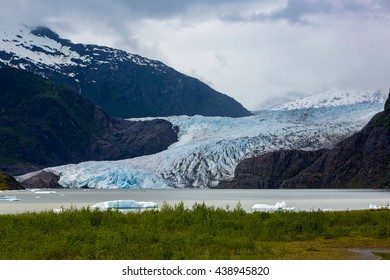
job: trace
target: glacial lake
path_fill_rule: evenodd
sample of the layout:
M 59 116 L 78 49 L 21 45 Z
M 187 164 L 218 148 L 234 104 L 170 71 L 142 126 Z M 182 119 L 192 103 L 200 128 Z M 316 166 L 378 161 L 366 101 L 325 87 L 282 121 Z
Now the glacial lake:
M 295 209 L 308 211 L 313 210 L 346 210 L 369 209 L 370 205 L 385 206 L 390 203 L 390 190 L 337 190 L 327 189 L 305 190 L 301 189 L 295 190 L 224 190 L 202 189 L 117 189 L 113 190 L 103 189 L 43 189 L 39 190 L 7 191 L 0 192 L 0 197 L 13 197 L 19 199 L 18 201 L 0 200 L 0 214 L 50 210 L 62 208 L 67 209 L 74 207 L 80 209 L 100 202 L 112 200 L 124 200 L 151 201 L 156 203 L 160 206 L 165 202 L 172 205 L 182 202 L 190 209 L 196 203 L 203 203 L 217 207 L 234 209 L 239 202 L 245 211 L 250 212 L 253 204 L 267 204 L 274 205 L 278 202 L 285 201 L 288 207 L 295 207 Z

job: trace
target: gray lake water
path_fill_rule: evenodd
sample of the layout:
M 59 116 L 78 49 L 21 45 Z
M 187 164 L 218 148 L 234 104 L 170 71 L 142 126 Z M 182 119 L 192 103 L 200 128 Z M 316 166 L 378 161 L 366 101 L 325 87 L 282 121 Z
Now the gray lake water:
M 150 201 L 155 202 L 160 206 L 165 202 L 172 205 L 183 202 L 185 206 L 191 208 L 196 203 L 204 203 L 207 205 L 224 208 L 229 207 L 230 209 L 235 208 L 239 202 L 242 208 L 250 213 L 253 204 L 268 204 L 273 205 L 277 202 L 285 201 L 288 207 L 295 207 L 296 210 L 347 210 L 368 209 L 371 203 L 378 206 L 387 206 L 390 202 L 390 190 L 333 190 L 329 189 L 313 190 L 224 190 L 198 189 L 175 189 L 155 190 L 151 189 L 143 190 L 121 190 L 91 189 L 86 190 L 78 189 L 53 189 L 51 190 L 19 191 L 8 191 L 0 192 L 0 196 L 16 196 L 20 201 L 5 201 L 0 199 L 0 214 L 50 210 L 61 208 L 68 209 L 72 207 L 79 208 L 87 207 L 100 202 L 112 200 L 123 200 Z

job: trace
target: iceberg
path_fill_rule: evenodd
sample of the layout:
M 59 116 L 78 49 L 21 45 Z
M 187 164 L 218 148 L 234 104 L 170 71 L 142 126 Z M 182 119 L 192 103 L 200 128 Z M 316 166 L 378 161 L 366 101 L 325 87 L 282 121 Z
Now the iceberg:
M 110 209 L 118 210 L 122 212 L 141 212 L 147 210 L 158 210 L 158 206 L 157 203 L 151 202 L 140 201 L 130 200 L 114 200 L 112 201 L 107 201 L 98 203 L 91 206 L 91 209 L 107 210 Z
M 38 191 L 40 190 L 33 192 L 36 194 L 54 194 L 57 192 L 55 191 Z
M 15 196 L 10 196 L 0 195 L 0 201 L 20 201 L 20 199 Z
M 295 210 L 295 207 L 287 207 L 287 205 L 285 201 L 281 201 L 283 202 L 278 202 L 274 205 L 266 204 L 254 204 L 251 209 L 252 209 L 252 212 L 258 211 L 265 212 L 269 212 L 281 210 L 286 211 L 291 211 Z
M 378 206 L 375 204 L 370 203 L 369 208 L 370 209 L 376 210 L 379 209 L 390 209 L 390 204 L 388 204 L 385 206 Z

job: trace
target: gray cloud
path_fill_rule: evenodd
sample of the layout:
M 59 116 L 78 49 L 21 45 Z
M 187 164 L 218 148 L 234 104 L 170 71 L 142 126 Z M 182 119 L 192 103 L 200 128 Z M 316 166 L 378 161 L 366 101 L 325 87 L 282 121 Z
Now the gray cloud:
M 332 4 L 328 1 L 323 1 L 325 0 L 320 1 L 296 0 L 289 0 L 287 6 L 269 15 L 263 17 L 273 20 L 287 19 L 289 21 L 295 23 L 301 23 L 305 22 L 304 18 L 306 15 L 323 13 L 327 14 L 332 12 Z M 260 14 L 260 18 L 262 17 Z
M 289 0 L 286 5 L 286 6 L 275 9 L 271 12 L 260 12 L 244 15 L 235 13 L 221 16 L 223 20 L 231 21 L 252 22 L 273 21 L 286 20 L 291 23 L 308 24 L 312 22 L 307 17 L 322 15 L 344 15 L 348 13 L 368 16 L 372 15 L 376 15 L 380 12 L 387 16 L 387 14 L 390 10 L 390 1 L 384 0 L 363 1 L 349 0 Z
M 60 16 L 65 22 L 68 17 L 68 26 L 76 18 L 81 19 L 85 22 L 90 21 L 98 22 L 100 25 L 105 24 L 119 28 L 126 22 L 138 22 L 145 19 L 161 20 L 177 17 L 183 20 L 217 18 L 232 22 L 254 22 L 286 20 L 291 23 L 310 23 L 308 17 L 319 15 L 342 15 L 347 13 L 367 15 L 376 15 L 380 13 L 387 15 L 390 10 L 390 0 L 373 0 L 369 1 L 361 0 L 290 0 L 284 5 L 277 1 L 267 0 L 190 0 L 166 0 L 162 1 L 150 0 L 113 0 L 109 1 L 103 0 L 69 0 L 65 1 L 45 0 L 1 0 L 2 4 L 0 15 L 3 19 L 36 24 L 44 24 Z M 262 3 L 279 3 L 279 7 L 275 7 L 272 11 L 262 11 L 250 12 Z
M 251 3 L 268 1 L 270 0 L 244 0 L 240 1 L 232 0 L 166 0 L 162 1 L 150 0 L 113 0 L 109 1 L 105 0 L 85 0 L 81 1 L 77 0 L 58 1 L 52 0 L 2 0 L 2 9 L 0 13 L 3 16 L 7 16 L 14 17 L 16 13 L 20 15 L 19 21 L 24 17 L 28 19 L 35 18 L 40 18 L 49 16 L 82 14 L 86 17 L 93 16 L 100 16 L 103 21 L 108 17 L 113 17 L 114 21 L 145 18 L 153 18 L 157 19 L 168 18 L 190 13 L 198 8 L 209 9 L 217 9 L 226 5 L 243 6 Z
M 333 87 L 387 88 L 389 82 L 388 67 L 390 60 L 387 47 L 390 43 L 390 0 L 190 0 L 46 0 L 0 0 L 0 26 L 24 23 L 29 26 L 46 25 L 62 36 L 75 42 L 92 43 L 114 47 L 162 61 L 182 72 L 197 77 L 222 92 L 229 94 L 251 109 L 269 97 L 282 96 L 290 92 L 307 93 Z
M 215 59 L 219 62 L 220 67 L 224 68 L 227 67 L 231 67 L 231 66 L 226 58 L 223 54 L 216 54 L 214 55 Z

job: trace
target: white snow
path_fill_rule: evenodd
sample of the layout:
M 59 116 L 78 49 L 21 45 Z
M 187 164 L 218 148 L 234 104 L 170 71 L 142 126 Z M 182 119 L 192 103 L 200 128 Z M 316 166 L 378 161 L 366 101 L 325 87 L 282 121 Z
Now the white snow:
M 336 106 L 349 105 L 359 103 L 365 103 L 369 102 L 374 103 L 384 103 L 386 98 L 384 94 L 377 90 L 366 90 L 350 89 L 346 90 L 338 89 L 331 89 L 317 94 L 301 98 L 295 101 L 289 102 L 272 110 L 289 110 L 307 108 L 317 108 L 329 106 Z
M 179 141 L 170 146 L 167 150 L 156 154 L 118 161 L 94 161 L 49 168 L 45 170 L 60 176 L 60 184 L 67 188 L 156 188 L 183 187 L 206 188 L 215 186 L 221 180 L 227 180 L 233 177 L 236 165 L 245 158 L 280 149 L 298 149 L 311 150 L 328 147 L 361 129 L 373 115 L 383 109 L 383 104 L 363 103 L 349 106 L 329 107 L 288 111 L 263 111 L 254 116 L 242 118 L 211 117 L 195 116 L 178 116 L 164 118 L 180 128 Z
M 56 41 L 45 37 L 40 37 L 30 33 L 29 28 L 23 26 L 23 29 L 19 29 L 18 31 L 11 31 L 5 30 L 2 26 L 0 29 L 0 49 L 14 55 L 13 59 L 23 58 L 34 63 L 39 65 L 42 64 L 57 68 L 61 65 L 78 65 L 73 59 L 87 60 L 87 57 L 82 57 L 76 52 Z M 33 47 L 38 47 L 48 53 L 34 51 Z M 1 61 L 7 64 L 9 61 Z

